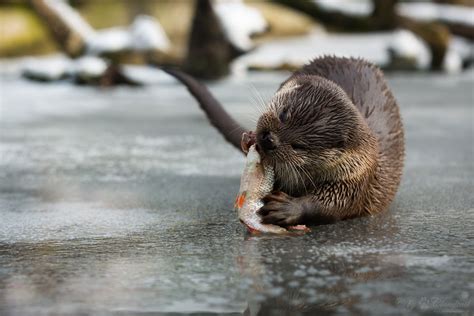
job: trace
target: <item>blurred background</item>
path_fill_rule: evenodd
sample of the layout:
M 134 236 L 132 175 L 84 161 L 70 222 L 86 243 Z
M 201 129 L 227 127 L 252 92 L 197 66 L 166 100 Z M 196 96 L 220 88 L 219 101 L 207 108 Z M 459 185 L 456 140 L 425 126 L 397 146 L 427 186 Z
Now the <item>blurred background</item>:
M 139 84 L 140 78 L 119 78 L 118 65 L 140 64 L 181 66 L 194 76 L 207 79 L 218 79 L 231 73 L 241 74 L 249 70 L 294 70 L 315 56 L 326 54 L 361 57 L 373 62 L 385 69 L 393 70 L 461 72 L 473 63 L 474 18 L 474 3 L 468 0 L 407 1 L 397 0 L 332 0 L 283 0 L 263 1 L 219 0 L 213 1 L 129 0 L 78 0 L 64 1 L 42 0 L 23 1 L 1 0 L 0 5 L 0 58 L 61 54 L 45 61 L 24 65 L 22 71 L 29 78 L 41 80 L 53 80 L 70 76 L 84 83 L 113 84 L 113 80 Z
M 0 0 L 0 315 L 288 315 L 352 314 L 357 315 L 470 315 L 474 309 L 474 123 L 474 70 L 473 66 L 474 6 L 473 0 L 404 1 L 390 0 L 243 0 Z M 406 139 L 405 171 L 399 191 L 388 213 L 316 227 L 306 235 L 295 237 L 247 236 L 233 209 L 245 158 L 213 129 L 187 90 L 159 67 L 178 67 L 203 81 L 231 115 L 248 129 L 254 129 L 261 110 L 291 71 L 324 54 L 365 58 L 381 67 L 401 109 Z

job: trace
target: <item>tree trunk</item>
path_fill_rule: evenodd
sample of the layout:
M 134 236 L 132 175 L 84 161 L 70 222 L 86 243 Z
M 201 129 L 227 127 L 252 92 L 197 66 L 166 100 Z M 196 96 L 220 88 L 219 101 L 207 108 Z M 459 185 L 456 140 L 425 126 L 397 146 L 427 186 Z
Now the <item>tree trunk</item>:
M 77 57 L 83 54 L 85 50 L 85 39 L 75 30 L 59 15 L 46 3 L 42 0 L 29 0 L 32 6 L 34 11 L 37 12 L 47 26 L 53 38 L 59 45 L 65 53 L 71 57 Z
M 188 51 L 184 67 L 188 73 L 196 77 L 204 79 L 216 79 L 229 74 L 229 63 L 235 56 L 232 46 L 227 39 L 209 0 L 197 0 L 196 2 L 194 18 L 192 22 L 190 36 L 188 44 Z

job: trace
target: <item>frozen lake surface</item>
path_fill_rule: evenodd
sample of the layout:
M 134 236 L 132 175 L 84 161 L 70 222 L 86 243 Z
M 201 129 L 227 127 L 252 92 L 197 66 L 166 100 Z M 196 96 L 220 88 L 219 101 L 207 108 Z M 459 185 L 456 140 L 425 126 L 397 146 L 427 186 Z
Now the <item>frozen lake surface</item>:
M 10 73 L 2 74 L 0 85 L 0 315 L 55 315 L 100 314 L 137 315 L 210 313 L 240 315 L 272 314 L 315 315 L 319 312 L 369 315 L 394 314 L 426 315 L 453 313 L 467 315 L 474 310 L 474 258 L 473 71 L 459 75 L 427 74 L 392 74 L 388 80 L 400 104 L 406 129 L 407 155 L 404 179 L 396 199 L 389 211 L 381 215 L 313 228 L 312 233 L 296 237 L 248 237 L 232 209 L 245 159 L 211 127 L 184 88 L 170 81 L 140 89 L 122 88 L 107 90 L 63 84 L 38 84 L 25 81 Z M 251 129 L 257 116 L 255 89 L 267 100 L 285 77 L 284 73 L 251 74 L 247 79 L 229 79 L 210 86 L 230 112 Z

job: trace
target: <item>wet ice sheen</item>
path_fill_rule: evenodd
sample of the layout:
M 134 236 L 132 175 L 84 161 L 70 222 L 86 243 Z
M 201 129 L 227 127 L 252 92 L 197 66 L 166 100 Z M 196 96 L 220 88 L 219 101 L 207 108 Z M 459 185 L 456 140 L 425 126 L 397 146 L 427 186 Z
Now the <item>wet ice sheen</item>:
M 2 76 L 1 86 L 0 167 L 0 314 L 17 315 L 112 313 L 134 314 L 158 312 L 190 313 L 207 311 L 216 313 L 290 311 L 292 315 L 316 313 L 327 310 L 379 315 L 383 312 L 398 314 L 466 312 L 473 309 L 473 185 L 472 150 L 463 144 L 472 143 L 472 98 L 470 73 L 455 77 L 400 74 L 389 78 L 401 105 L 407 132 L 407 161 L 402 187 L 390 212 L 371 218 L 359 219 L 316 228 L 304 236 L 247 236 L 231 208 L 245 159 L 209 126 L 184 89 L 169 82 L 142 89 L 119 88 L 105 91 L 65 85 L 40 85 L 24 82 L 11 75 Z M 264 95 L 270 95 L 284 78 L 283 74 L 254 74 L 244 81 L 228 80 L 211 87 L 230 111 L 250 128 L 257 112 L 251 102 L 252 84 Z

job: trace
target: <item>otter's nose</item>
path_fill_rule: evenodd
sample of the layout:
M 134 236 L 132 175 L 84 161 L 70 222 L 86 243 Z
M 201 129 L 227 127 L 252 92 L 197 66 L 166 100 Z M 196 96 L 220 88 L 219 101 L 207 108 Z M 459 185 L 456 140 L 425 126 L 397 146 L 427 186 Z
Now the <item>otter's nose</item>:
M 267 151 L 272 150 L 276 148 L 276 143 L 275 139 L 270 132 L 266 131 L 261 133 L 260 133 L 258 139 L 259 137 L 259 144 L 262 148 L 263 150 Z

